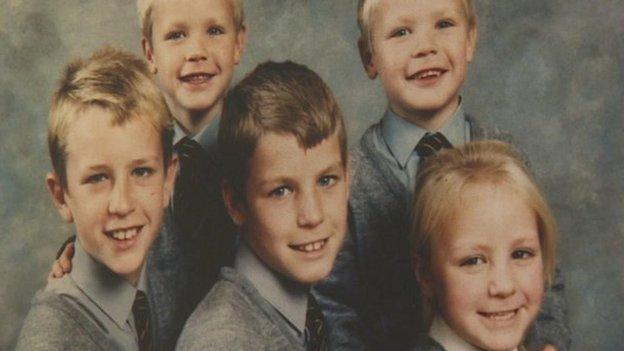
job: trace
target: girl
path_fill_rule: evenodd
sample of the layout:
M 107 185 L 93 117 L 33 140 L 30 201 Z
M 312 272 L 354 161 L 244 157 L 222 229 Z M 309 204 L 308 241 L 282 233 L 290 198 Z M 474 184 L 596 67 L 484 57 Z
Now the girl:
M 481 141 L 467 144 L 460 148 L 445 150 L 426 161 L 418 176 L 413 204 L 410 236 L 416 276 L 422 288 L 424 317 L 430 327 L 428 336 L 417 349 L 457 351 L 472 350 L 521 350 L 525 333 L 538 314 L 544 291 L 553 274 L 555 258 L 555 223 L 548 207 L 533 179 L 520 158 L 507 144 L 497 141 Z

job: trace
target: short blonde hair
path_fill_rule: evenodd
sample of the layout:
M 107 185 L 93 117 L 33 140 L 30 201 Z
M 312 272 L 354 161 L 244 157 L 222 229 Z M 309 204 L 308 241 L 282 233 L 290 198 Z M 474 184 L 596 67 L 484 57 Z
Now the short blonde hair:
M 152 41 L 153 22 L 152 15 L 154 4 L 156 0 L 137 0 L 137 11 L 141 28 L 141 35 L 151 43 Z M 229 0 L 229 2 L 232 7 L 234 18 L 234 24 L 237 32 L 241 30 L 244 26 L 244 7 L 243 0 Z
M 360 38 L 368 51 L 372 53 L 372 20 L 373 14 L 380 0 L 358 0 L 357 21 L 361 36 Z M 463 7 L 470 27 L 473 28 L 476 26 L 476 12 L 472 0 L 462 0 Z
M 171 157 L 172 149 L 173 127 L 172 117 L 158 88 L 152 80 L 148 67 L 144 61 L 129 53 L 111 48 L 106 46 L 87 59 L 78 59 L 67 65 L 52 99 L 48 122 L 48 143 L 53 169 L 60 178 L 62 186 L 66 188 L 66 180 L 67 138 L 70 127 L 81 115 L 84 110 L 95 106 L 106 109 L 114 115 L 114 124 L 122 124 L 130 120 L 141 119 L 152 125 L 161 136 L 165 166 L 166 167 Z
M 259 65 L 230 91 L 225 98 L 218 138 L 219 148 L 222 155 L 224 179 L 230 186 L 237 201 L 242 201 L 248 173 L 249 162 L 263 134 L 271 132 L 295 136 L 301 146 L 307 149 L 315 146 L 333 135 L 338 135 L 342 161 L 346 167 L 348 156 L 346 133 L 342 113 L 330 89 L 316 73 L 307 67 L 290 61 L 278 63 L 269 61 Z
M 417 177 L 415 191 L 411 209 L 411 218 L 409 234 L 411 250 L 419 273 L 431 272 L 433 244 L 441 234 L 448 230 L 448 226 L 454 216 L 461 208 L 457 201 L 467 186 L 478 184 L 504 185 L 510 187 L 531 209 L 535 213 L 543 262 L 545 283 L 550 284 L 555 269 L 556 241 L 556 224 L 551 212 L 534 179 L 518 154 L 507 143 L 492 140 L 472 142 L 458 148 L 443 150 L 425 162 Z M 423 301 L 424 321 L 430 320 L 432 301 Z

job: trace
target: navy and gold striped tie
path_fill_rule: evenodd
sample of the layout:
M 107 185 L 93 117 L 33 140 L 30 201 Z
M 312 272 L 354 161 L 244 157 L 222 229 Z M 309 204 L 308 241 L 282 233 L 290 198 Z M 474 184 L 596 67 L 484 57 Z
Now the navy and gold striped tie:
M 443 148 L 453 148 L 452 144 L 446 139 L 443 134 L 439 132 L 431 133 L 427 132 L 420 140 L 416 146 L 415 149 L 421 160 L 420 159 L 421 164 L 426 158 L 431 156 Z
M 153 350 L 152 339 L 150 327 L 150 315 L 148 301 L 144 292 L 138 289 L 134 301 L 132 308 L 138 340 L 140 351 L 149 351 Z
M 313 295 L 309 293 L 308 296 L 308 303 L 307 307 L 305 332 L 306 334 L 306 349 L 309 351 L 323 351 L 327 350 L 327 335 L 323 315 L 321 309 Z

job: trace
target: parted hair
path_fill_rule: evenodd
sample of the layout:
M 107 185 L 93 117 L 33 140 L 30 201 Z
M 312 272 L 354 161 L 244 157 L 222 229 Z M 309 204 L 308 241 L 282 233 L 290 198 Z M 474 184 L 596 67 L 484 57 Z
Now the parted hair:
M 461 210 L 460 198 L 466 187 L 477 184 L 484 184 L 509 187 L 535 214 L 543 262 L 545 283 L 550 284 L 554 273 L 556 254 L 556 224 L 548 205 L 541 193 L 533 177 L 518 153 L 509 144 L 499 141 L 489 140 L 472 142 L 457 148 L 443 150 L 426 160 L 418 174 L 411 210 L 411 219 L 409 235 L 411 249 L 416 268 L 420 273 L 431 272 L 432 251 L 439 236 L 447 231 L 454 215 Z M 431 307 L 434 301 L 423 301 L 424 320 L 429 320 L 432 314 Z
M 152 43 L 153 20 L 152 15 L 154 4 L 157 0 L 137 0 L 137 12 L 142 36 L 150 43 Z M 233 10 L 235 28 L 238 31 L 242 29 L 244 25 L 244 5 L 243 0 L 228 0 Z M 173 0 L 160 0 L 163 1 L 175 1 Z
M 342 160 L 345 166 L 348 158 L 345 127 L 341 111 L 330 89 L 317 74 L 306 66 L 289 61 L 279 63 L 270 61 L 259 65 L 230 91 L 225 98 L 218 138 L 219 147 L 222 157 L 223 178 L 232 189 L 236 200 L 243 200 L 244 189 L 248 174 L 249 161 L 263 135 L 270 132 L 295 136 L 302 147 L 310 149 L 335 134 L 339 139 Z
M 110 112 L 114 117 L 113 124 L 120 125 L 130 120 L 141 119 L 154 127 L 161 137 L 165 167 L 167 166 L 172 154 L 173 124 L 170 112 L 158 88 L 152 80 L 151 75 L 145 62 L 132 54 L 109 47 L 104 47 L 86 59 L 78 59 L 69 63 L 63 73 L 53 96 L 48 121 L 48 143 L 53 169 L 60 178 L 62 186 L 66 187 L 67 136 L 72 123 L 80 118 L 85 110 L 92 107 L 100 107 Z
M 358 0 L 357 17 L 357 21 L 360 32 L 360 39 L 367 51 L 372 52 L 372 32 L 373 24 L 372 22 L 373 14 L 380 1 L 381 0 Z M 472 0 L 461 0 L 469 26 L 472 28 L 476 26 L 476 12 Z

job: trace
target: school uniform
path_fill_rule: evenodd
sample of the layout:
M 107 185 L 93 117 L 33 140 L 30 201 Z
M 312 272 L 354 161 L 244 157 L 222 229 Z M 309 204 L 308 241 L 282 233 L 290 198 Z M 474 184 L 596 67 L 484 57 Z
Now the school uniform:
M 401 118 L 388 109 L 381 121 L 369 127 L 351 153 L 352 179 L 349 205 L 350 213 L 350 226 L 344 245 L 336 260 L 332 274 L 325 281 L 315 286 L 315 292 L 324 311 L 330 334 L 330 346 L 334 349 L 345 350 L 379 349 L 405 350 L 412 347 L 423 328 L 420 324 L 419 289 L 414 276 L 407 235 L 410 202 L 412 197 L 415 175 L 418 170 L 420 159 L 414 148 L 427 131 Z M 536 332 L 532 336 L 537 343 L 547 341 L 565 350 L 569 344 L 569 332 L 565 323 L 565 302 L 563 298 L 563 285 L 560 275 L 556 273 L 555 281 L 546 297 L 543 315 L 538 318 Z M 498 130 L 485 128 L 474 118 L 465 114 L 461 103 L 455 114 L 440 130 L 452 145 L 460 145 L 473 140 L 492 139 L 510 140 L 509 135 Z
M 206 173 L 198 186 L 205 186 L 206 197 L 194 208 L 184 208 L 182 204 L 172 201 L 165 211 L 162 230 L 152 247 L 149 254 L 147 269 L 152 289 L 152 303 L 155 307 L 156 322 L 158 326 L 158 341 L 165 351 L 174 349 L 178 337 L 188 317 L 217 280 L 221 266 L 231 265 L 234 254 L 234 227 L 224 207 L 221 197 L 217 141 L 217 137 L 220 119 L 218 117 L 199 133 L 191 138 L 195 142 L 202 148 L 205 158 L 200 161 L 206 164 Z M 179 212 L 200 210 L 198 219 L 194 219 L 191 227 L 180 222 Z M 174 148 L 176 151 L 186 135 L 183 130 L 176 124 L 174 130 Z M 180 194 L 180 179 L 184 179 L 186 169 L 182 167 L 178 175 L 173 198 Z
M 418 344 L 412 351 L 481 351 L 481 350 L 463 339 L 451 328 L 445 322 L 440 316 L 435 316 L 426 339 Z M 511 351 L 524 351 L 524 347 L 520 346 Z
M 240 243 L 233 268 L 226 267 L 221 270 L 220 279 L 194 312 L 188 320 L 178 342 L 176 350 L 305 350 L 306 339 L 305 330 L 309 287 L 291 281 L 272 270 L 256 256 L 246 244 Z
M 126 351 L 139 350 L 139 342 L 135 317 L 132 311 L 138 289 L 149 295 L 145 269 L 143 269 L 136 288 L 87 254 L 77 240 L 75 244 L 75 251 L 71 273 L 49 283 L 44 289 L 36 294 L 31 303 L 31 308 L 26 318 L 19 337 L 16 350 L 128 350 Z

